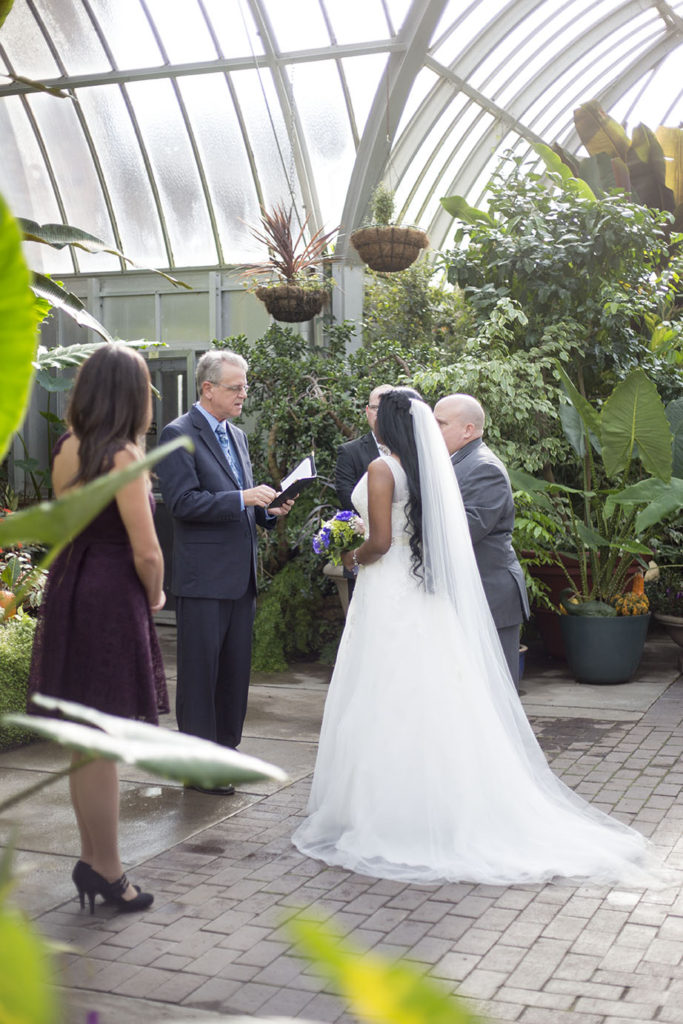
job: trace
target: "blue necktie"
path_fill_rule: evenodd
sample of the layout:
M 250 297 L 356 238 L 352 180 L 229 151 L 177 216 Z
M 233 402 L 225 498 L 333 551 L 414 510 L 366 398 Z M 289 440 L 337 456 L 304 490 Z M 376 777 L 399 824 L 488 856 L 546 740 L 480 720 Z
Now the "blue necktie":
M 223 423 L 219 423 L 215 430 L 216 435 L 234 476 L 237 481 L 240 488 L 243 488 L 243 483 L 242 472 L 227 435 L 226 427 Z

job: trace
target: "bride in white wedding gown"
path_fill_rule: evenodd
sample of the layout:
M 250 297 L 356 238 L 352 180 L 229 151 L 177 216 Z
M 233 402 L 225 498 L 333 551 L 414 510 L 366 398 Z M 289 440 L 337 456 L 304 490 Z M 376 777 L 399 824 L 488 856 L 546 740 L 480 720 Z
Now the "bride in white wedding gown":
M 307 817 L 293 835 L 294 845 L 305 855 L 367 875 L 409 882 L 466 881 L 500 884 L 539 882 L 559 877 L 645 886 L 657 882 L 658 870 L 648 841 L 637 832 L 591 806 L 554 777 L 528 723 L 508 671 L 479 578 L 461 498 L 443 439 L 429 407 L 410 389 L 396 389 L 381 396 L 376 432 L 392 453 L 373 462 L 352 495 L 366 526 L 366 540 L 353 554 L 359 571 L 326 703 Z

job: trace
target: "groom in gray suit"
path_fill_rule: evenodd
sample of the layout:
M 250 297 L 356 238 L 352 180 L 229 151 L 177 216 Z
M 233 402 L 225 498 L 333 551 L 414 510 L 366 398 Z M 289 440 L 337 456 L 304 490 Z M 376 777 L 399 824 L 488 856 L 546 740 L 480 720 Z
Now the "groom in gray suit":
M 445 440 L 457 478 L 469 526 L 474 552 L 485 593 L 515 686 L 519 685 L 519 635 L 521 622 L 530 615 L 523 571 L 512 547 L 511 538 L 514 521 L 514 507 L 510 482 L 504 465 L 482 440 L 485 421 L 484 411 L 477 399 L 465 394 L 454 394 L 442 398 L 435 406 L 434 413 Z

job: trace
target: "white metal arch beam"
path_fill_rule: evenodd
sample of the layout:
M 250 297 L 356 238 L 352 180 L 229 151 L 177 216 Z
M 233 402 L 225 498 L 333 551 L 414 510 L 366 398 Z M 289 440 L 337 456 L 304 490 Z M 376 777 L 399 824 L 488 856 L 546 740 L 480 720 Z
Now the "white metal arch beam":
M 380 82 L 365 126 L 349 183 L 341 221 L 344 233 L 336 248 L 338 256 L 346 256 L 349 250 L 348 236 L 361 222 L 369 203 L 373 189 L 384 173 L 391 149 L 391 143 L 415 78 L 423 63 L 432 35 L 447 4 L 447 0 L 413 0 L 397 40 L 399 47 L 390 56 Z
M 297 211 L 296 182 L 289 181 L 289 175 L 285 166 L 283 170 L 291 191 L 290 197 L 296 215 L 303 222 L 309 216 L 310 232 L 315 232 L 322 224 L 323 220 L 312 167 L 305 139 L 305 135 L 298 114 L 285 68 L 279 57 L 275 42 L 275 36 L 263 4 L 261 0 L 248 0 L 250 8 L 265 50 L 265 58 L 254 58 L 257 65 L 264 60 L 271 74 L 292 149 L 295 170 L 304 206 L 303 216 Z

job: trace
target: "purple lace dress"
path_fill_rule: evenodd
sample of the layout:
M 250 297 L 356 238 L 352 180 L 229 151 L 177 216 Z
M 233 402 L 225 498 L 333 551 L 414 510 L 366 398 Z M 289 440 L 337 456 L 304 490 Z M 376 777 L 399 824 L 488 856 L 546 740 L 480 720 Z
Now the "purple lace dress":
M 158 723 L 158 714 L 170 711 L 161 652 L 145 591 L 135 569 L 132 549 L 115 501 L 104 509 L 58 557 L 51 567 L 38 619 L 28 691 L 78 702 L 106 713 Z M 55 448 L 56 455 L 62 442 L 62 437 Z

